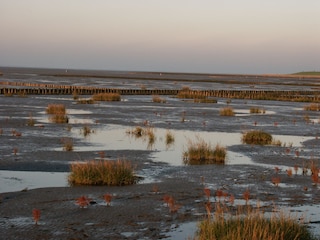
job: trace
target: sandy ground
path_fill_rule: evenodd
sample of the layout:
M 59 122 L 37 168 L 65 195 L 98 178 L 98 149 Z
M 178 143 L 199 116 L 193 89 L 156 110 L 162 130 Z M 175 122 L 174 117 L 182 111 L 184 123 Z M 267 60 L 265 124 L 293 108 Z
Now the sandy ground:
M 301 168 L 309 165 L 311 160 L 318 164 L 319 155 L 319 122 L 306 123 L 304 119 L 303 103 L 232 100 L 231 106 L 236 109 L 247 109 L 250 105 L 261 106 L 274 114 L 248 116 L 244 114 L 231 118 L 222 118 L 219 114 L 219 108 L 226 105 L 226 99 L 220 99 L 216 105 L 196 105 L 174 99 L 169 100 L 167 104 L 159 105 L 152 103 L 148 97 L 123 97 L 127 100 L 116 103 L 88 105 L 75 104 L 71 96 L 48 96 L 8 97 L 0 96 L 0 126 L 2 130 L 0 152 L 0 170 L 46 171 L 69 172 L 69 162 L 81 159 L 90 159 L 98 157 L 98 151 L 65 152 L 55 150 L 61 147 L 61 137 L 68 136 L 67 126 L 63 126 L 46 122 L 44 111 L 48 103 L 57 102 L 66 104 L 67 108 L 91 113 L 77 114 L 77 118 L 92 119 L 92 127 L 113 124 L 133 127 L 147 120 L 155 127 L 164 128 L 192 130 L 196 132 L 206 131 L 239 132 L 258 127 L 272 134 L 278 134 L 310 137 L 298 148 L 289 147 L 233 145 L 228 149 L 241 153 L 251 158 L 255 164 L 192 166 L 171 166 L 165 163 L 152 161 L 152 150 L 115 150 L 107 152 L 109 158 L 124 156 L 135 163 L 137 172 L 141 173 L 148 168 L 153 174 L 153 182 L 143 182 L 132 186 L 112 187 L 65 187 L 36 189 L 0 194 L 0 239 L 174 239 L 174 231 L 185 223 L 201 221 L 206 215 L 204 187 L 209 187 L 212 192 L 211 202 L 220 201 L 213 196 L 218 188 L 235 196 L 236 200 L 234 204 L 226 203 L 231 209 L 244 204 L 243 193 L 247 189 L 251 190 L 249 204 L 256 206 L 259 202 L 264 210 L 269 211 L 276 206 L 280 208 L 318 206 L 320 198 L 319 188 L 311 181 L 310 172 L 305 175 L 299 173 L 288 177 L 286 170 L 297 165 Z M 2 78 L 12 80 L 43 81 L 46 77 L 5 74 Z M 61 77 L 56 81 L 65 82 L 84 82 L 88 85 L 106 81 L 97 79 L 78 79 Z M 172 213 L 163 200 L 165 194 L 174 197 L 178 210 Z M 280 187 L 275 187 L 270 181 L 275 175 L 274 166 L 280 166 L 281 170 L 278 174 L 281 178 Z M 76 203 L 76 199 L 84 195 L 92 200 L 87 208 L 80 208 Z M 41 213 L 39 224 L 35 225 L 31 214 L 34 208 L 40 209 Z M 320 219 L 313 219 L 308 225 L 314 232 L 318 232 Z M 107 193 L 113 194 L 111 206 L 107 206 L 102 197 Z M 36 121 L 36 126 L 32 127 L 25 125 L 31 114 Z M 75 145 L 87 145 L 80 137 L 75 140 Z M 311 119 L 319 119 L 318 113 L 308 113 Z M 13 136 L 12 129 L 22 133 L 21 137 Z M 173 83 L 175 88 L 189 84 L 185 83 Z M 130 84 L 138 86 L 142 82 L 130 80 Z M 187 121 L 181 123 L 181 113 L 186 117 Z M 73 127 L 80 127 L 82 122 L 73 123 Z M 12 154 L 14 147 L 18 149 L 17 155 Z M 147 86 L 155 83 L 143 82 Z M 53 77 L 47 77 L 51 82 Z M 285 149 L 291 149 L 288 154 Z M 158 88 L 163 87 L 157 83 Z M 190 83 L 195 88 L 195 83 Z M 202 88 L 202 83 L 197 83 Z

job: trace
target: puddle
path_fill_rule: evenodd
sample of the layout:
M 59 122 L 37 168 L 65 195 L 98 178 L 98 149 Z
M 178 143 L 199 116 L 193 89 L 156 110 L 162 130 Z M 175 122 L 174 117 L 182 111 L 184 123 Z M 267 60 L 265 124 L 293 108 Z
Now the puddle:
M 153 160 L 157 162 L 165 162 L 171 165 L 176 166 L 183 165 L 182 158 L 182 154 L 186 149 L 189 140 L 195 140 L 197 136 L 214 146 L 218 144 L 225 147 L 242 144 L 241 141 L 242 133 L 212 132 L 208 132 L 204 131 L 200 132 L 196 132 L 187 130 L 170 130 L 174 137 L 174 142 L 170 145 L 166 145 L 165 140 L 168 129 L 158 128 L 154 128 L 155 141 L 151 144 L 147 138 L 143 137 L 137 138 L 127 133 L 128 131 L 132 131 L 134 129 L 117 125 L 108 125 L 108 128 L 94 129 L 95 131 L 84 139 L 85 142 L 90 143 L 90 146 L 75 147 L 75 151 L 97 151 L 120 150 L 153 150 Z M 302 142 L 313 138 L 309 137 L 296 136 L 276 135 L 272 136 L 277 140 L 279 140 L 283 143 L 289 144 L 293 147 L 302 147 Z M 227 150 L 227 156 L 226 163 L 229 164 L 254 164 L 249 157 L 243 154 Z M 80 138 L 81 128 L 72 128 L 71 132 L 72 132 L 74 138 Z M 61 151 L 61 148 L 54 150 Z
M 11 171 L 1 170 L 0 173 L 1 184 L 0 187 L 0 193 L 5 192 L 20 191 L 26 189 L 31 189 L 49 187 L 63 187 L 68 186 L 67 177 L 68 173 L 54 172 L 44 172 L 22 171 Z
M 185 130 L 170 130 L 174 137 L 174 142 L 170 145 L 165 145 L 165 139 L 168 129 L 156 128 L 154 131 L 156 138 L 154 143 L 150 144 L 147 138 L 136 138 L 127 133 L 130 128 L 118 125 L 108 125 L 108 127 L 100 129 L 92 129 L 95 131 L 84 138 L 80 128 L 72 128 L 71 131 L 73 138 L 82 138 L 86 146 L 75 146 L 73 151 L 93 151 L 124 150 L 152 150 L 152 155 L 153 161 L 167 163 L 171 166 L 183 166 L 182 155 L 186 149 L 189 138 L 193 140 L 198 136 L 213 146 L 219 144 L 225 147 L 241 144 L 241 133 L 211 132 L 197 132 Z M 30 172 L 22 171 L 0 171 L 0 180 L 1 178 L 0 192 L 15 191 L 20 191 L 26 188 L 59 187 L 67 186 L 67 173 Z M 254 163 L 248 156 L 240 153 L 227 150 L 227 155 L 226 164 L 233 165 L 255 165 L 267 168 L 274 168 L 275 166 L 271 165 Z M 294 147 L 302 147 L 301 143 L 310 138 L 298 136 L 275 135 L 274 137 L 284 142 L 289 142 Z M 146 180 L 142 183 L 157 181 L 154 176 L 158 169 L 145 167 L 139 174 L 144 176 Z M 276 166 L 284 170 L 287 166 Z M 302 173 L 302 169 L 299 169 L 298 175 Z M 56 151 L 62 151 L 62 148 L 57 148 Z
M 261 115 L 268 115 L 275 114 L 276 112 L 268 110 L 262 110 L 265 112 L 259 113 L 250 113 L 250 108 L 249 110 L 247 109 L 236 109 L 235 111 L 234 109 L 235 115 L 236 116 L 246 116 Z

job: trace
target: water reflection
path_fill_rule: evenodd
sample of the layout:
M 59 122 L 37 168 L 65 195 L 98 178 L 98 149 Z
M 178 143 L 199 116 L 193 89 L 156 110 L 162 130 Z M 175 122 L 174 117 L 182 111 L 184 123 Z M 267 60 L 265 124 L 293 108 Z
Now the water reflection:
M 87 146 L 76 147 L 76 151 L 97 151 L 120 150 L 153 150 L 153 160 L 157 162 L 165 162 L 171 165 L 177 166 L 183 164 L 182 157 L 183 152 L 186 150 L 188 139 L 194 139 L 199 136 L 213 146 L 217 144 L 226 147 L 242 144 L 241 141 L 242 133 L 214 132 L 201 131 L 196 132 L 188 130 L 169 130 L 175 140 L 168 144 L 166 138 L 167 140 L 168 129 L 158 128 L 153 129 L 154 136 L 151 142 L 148 136 L 137 137 L 132 134 L 128 134 L 128 132 L 133 132 L 133 130 L 123 126 L 117 125 L 109 125 L 105 128 L 97 129 L 84 140 L 90 144 Z M 226 164 L 252 164 L 251 159 L 247 156 L 240 153 L 227 150 Z M 297 136 L 274 135 L 273 137 L 283 143 L 289 144 L 293 147 L 302 147 L 301 143 L 304 141 L 312 138 Z M 75 138 L 79 137 L 79 129 L 73 127 L 72 131 L 74 139 Z

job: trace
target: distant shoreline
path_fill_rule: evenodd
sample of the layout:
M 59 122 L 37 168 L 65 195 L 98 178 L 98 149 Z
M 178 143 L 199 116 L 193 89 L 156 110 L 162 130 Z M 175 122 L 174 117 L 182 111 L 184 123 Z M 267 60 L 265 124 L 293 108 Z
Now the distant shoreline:
M 316 79 L 320 78 L 320 72 L 313 71 L 304 72 L 300 72 L 289 74 L 239 74 L 217 73 L 192 73 L 176 72 L 134 71 L 106 70 L 95 70 L 69 69 L 49 68 L 15 67 L 0 67 L 0 75 L 8 73 L 32 73 L 46 76 L 67 77 L 80 77 L 103 78 L 118 78 L 137 79 L 160 80 L 192 80 L 193 77 L 197 79 L 193 80 L 200 80 L 202 79 L 198 79 L 203 77 L 202 81 L 203 80 L 208 80 L 217 77 L 226 77 L 233 78 L 231 77 L 244 78 L 277 78 L 281 79 L 285 78 L 290 79 L 302 79 L 306 78 L 311 79 Z

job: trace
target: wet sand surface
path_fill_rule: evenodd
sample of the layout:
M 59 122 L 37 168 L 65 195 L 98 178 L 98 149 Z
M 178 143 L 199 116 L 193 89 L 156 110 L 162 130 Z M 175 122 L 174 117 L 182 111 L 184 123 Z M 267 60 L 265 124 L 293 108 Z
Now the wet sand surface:
M 107 102 L 92 104 L 77 104 L 71 96 L 39 96 L 34 95 L 24 97 L 14 96 L 10 97 L 0 96 L 0 127 L 2 131 L 0 151 L 0 170 L 25 171 L 68 172 L 72 161 L 80 161 L 99 158 L 99 152 L 105 149 L 82 151 L 81 147 L 90 148 L 91 144 L 80 134 L 75 137 L 66 124 L 56 124 L 49 122 L 45 110 L 49 103 L 63 103 L 70 112 L 72 129 L 80 129 L 86 124 L 97 132 L 114 124 L 122 126 L 124 130 L 147 122 L 155 128 L 186 131 L 193 131 L 201 136 L 202 132 L 237 133 L 253 129 L 261 129 L 273 135 L 301 136 L 304 140 L 299 147 L 290 146 L 290 140 L 283 146 L 252 146 L 241 144 L 229 146 L 228 150 L 248 156 L 254 164 L 235 164 L 198 166 L 172 165 L 166 161 L 162 162 L 154 161 L 154 153 L 157 149 L 127 150 L 119 150 L 115 149 L 106 151 L 106 157 L 112 159 L 123 157 L 135 163 L 137 175 L 148 179 L 152 174 L 152 181 L 144 181 L 132 186 L 110 187 L 105 186 L 93 187 L 63 187 L 31 189 L 0 194 L 0 223 L 1 239 L 171 239 L 175 230 L 184 223 L 201 221 L 206 215 L 204 187 L 209 187 L 213 194 L 218 188 L 234 195 L 236 200 L 234 204 L 226 203 L 232 209 L 239 205 L 244 205 L 243 192 L 250 189 L 250 204 L 255 206 L 259 203 L 264 210 L 270 211 L 276 206 L 280 209 L 302 207 L 297 214 L 304 214 L 302 209 L 306 209 L 319 206 L 320 195 L 318 186 L 312 182 L 310 170 L 306 175 L 302 175 L 302 166 L 308 167 L 312 161 L 319 165 L 319 112 L 304 111 L 303 107 L 308 103 L 219 99 L 217 104 L 197 104 L 167 96 L 165 104 L 152 103 L 152 96 L 122 96 L 122 102 Z M 195 89 L 229 88 L 252 88 L 252 82 L 257 81 L 256 88 L 298 89 L 299 88 L 312 89 L 318 80 L 310 79 L 290 79 L 293 85 L 276 84 L 282 81 L 276 78 L 264 79 L 272 84 L 262 85 L 251 75 L 249 84 L 245 77 L 225 76 L 216 82 L 202 82 L 197 78 L 210 78 L 202 75 L 191 76 L 173 75 L 169 79 L 179 76 L 180 81 L 139 79 L 147 73 L 121 73 L 121 80 L 118 72 L 110 72 L 118 78 L 98 78 L 96 73 L 89 73 L 96 77 L 52 76 L 64 72 L 33 71 L 26 74 L 25 70 L 1 70 L 4 74 L 0 80 L 4 81 L 49 82 L 58 84 L 137 88 L 180 89 L 185 86 Z M 61 141 L 62 137 L 73 137 L 75 150 L 71 152 L 63 151 Z M 162 200 L 166 194 L 174 198 L 179 209 L 173 214 Z M 221 117 L 218 109 L 230 105 L 239 113 L 232 117 Z M 91 204 L 83 209 L 76 205 L 76 199 L 83 195 L 91 198 Z M 266 110 L 267 114 L 243 114 L 243 109 L 247 110 L 252 106 L 258 106 Z M 275 175 L 275 166 L 282 168 L 278 174 L 282 180 L 278 188 L 270 181 Z M 35 225 L 32 216 L 32 208 L 40 209 L 41 213 L 39 224 Z M 308 226 L 315 232 L 319 232 L 319 219 L 312 218 Z M 111 206 L 107 206 L 102 197 L 107 193 L 113 194 Z M 286 170 L 296 165 L 300 168 L 296 175 L 288 176 Z M 37 124 L 31 127 L 26 124 L 31 115 Z M 165 78 L 166 74 L 154 73 L 152 78 Z M 230 80 L 245 81 L 241 84 L 232 84 Z M 129 77 L 125 79 L 126 74 L 130 76 L 137 75 L 135 79 Z M 12 131 L 20 132 L 21 136 L 14 135 Z M 212 196 L 212 203 L 220 200 Z M 299 86 L 302 80 L 309 84 Z M 311 121 L 306 121 L 306 114 Z M 182 115 L 186 121 L 181 121 Z M 186 77 L 189 81 L 182 81 Z

